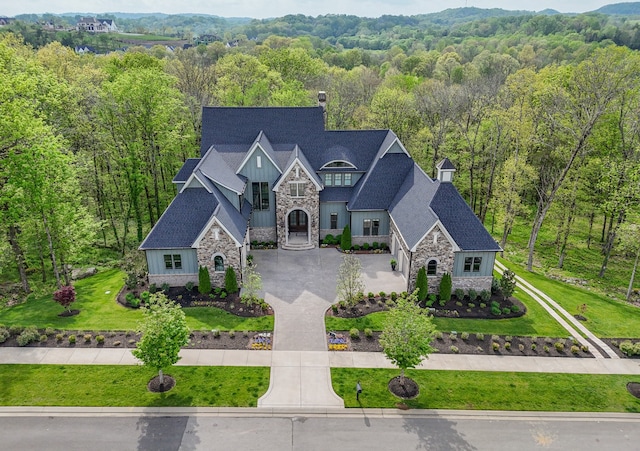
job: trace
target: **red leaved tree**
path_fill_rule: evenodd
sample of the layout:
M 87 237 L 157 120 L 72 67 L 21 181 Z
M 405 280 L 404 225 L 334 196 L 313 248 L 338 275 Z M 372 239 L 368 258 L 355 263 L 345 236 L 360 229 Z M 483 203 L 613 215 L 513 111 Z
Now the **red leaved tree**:
M 76 299 L 76 295 L 74 287 L 70 285 L 66 285 L 68 286 L 63 286 L 53 294 L 54 301 L 55 301 L 61 305 L 69 311 L 70 311 L 70 306 Z

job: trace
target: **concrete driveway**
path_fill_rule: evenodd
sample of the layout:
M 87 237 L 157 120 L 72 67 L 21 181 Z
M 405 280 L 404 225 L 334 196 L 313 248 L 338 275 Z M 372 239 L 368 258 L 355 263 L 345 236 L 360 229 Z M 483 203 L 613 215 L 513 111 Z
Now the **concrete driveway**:
M 343 400 L 334 393 L 331 383 L 331 377 L 324 322 L 324 313 L 336 299 L 336 281 L 338 269 L 343 259 L 343 254 L 332 248 L 305 251 L 263 250 L 252 252 L 257 270 L 262 275 L 263 287 L 261 295 L 273 307 L 275 316 L 274 334 L 273 355 L 269 390 L 258 402 L 258 407 L 283 408 L 300 407 L 323 408 L 344 407 Z M 362 263 L 366 291 L 378 292 L 382 290 L 386 292 L 405 290 L 406 283 L 399 273 L 390 271 L 389 254 L 366 254 L 358 256 Z

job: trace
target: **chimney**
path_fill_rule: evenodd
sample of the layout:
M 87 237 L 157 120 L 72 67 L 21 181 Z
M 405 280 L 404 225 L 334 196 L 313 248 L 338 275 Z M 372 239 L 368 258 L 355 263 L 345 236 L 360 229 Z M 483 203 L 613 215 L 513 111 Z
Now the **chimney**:
M 324 91 L 319 91 L 318 94 L 318 106 L 322 108 L 323 112 L 324 124 L 326 128 L 327 122 L 326 100 L 327 99 L 326 92 Z
M 448 158 L 444 158 L 443 160 L 439 162 L 436 166 L 437 170 L 437 179 L 441 182 L 446 182 L 451 183 L 453 179 L 453 174 L 456 170 L 455 167 Z

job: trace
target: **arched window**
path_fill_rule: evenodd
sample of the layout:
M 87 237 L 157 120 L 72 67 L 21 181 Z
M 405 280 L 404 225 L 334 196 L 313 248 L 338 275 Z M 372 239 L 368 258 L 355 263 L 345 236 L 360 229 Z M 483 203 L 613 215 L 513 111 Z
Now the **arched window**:
M 218 255 L 214 256 L 214 268 L 215 272 L 224 272 L 225 270 L 223 257 L 221 255 Z
M 427 266 L 427 275 L 436 275 L 437 271 L 437 261 L 434 259 L 432 259 L 428 261 Z

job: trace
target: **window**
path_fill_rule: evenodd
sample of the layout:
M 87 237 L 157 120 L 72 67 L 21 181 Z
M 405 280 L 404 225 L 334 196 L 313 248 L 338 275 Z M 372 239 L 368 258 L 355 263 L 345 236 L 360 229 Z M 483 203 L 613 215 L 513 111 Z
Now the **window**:
M 344 161 L 333 161 L 324 165 L 321 169 L 330 168 L 354 168 L 356 167 L 352 164 L 348 162 Z
M 342 175 L 341 173 L 338 173 L 334 174 L 334 184 L 337 186 L 341 186 L 342 184 Z
M 165 254 L 164 257 L 165 268 L 168 269 L 182 269 L 181 259 L 181 255 L 177 254 Z
M 214 258 L 214 268 L 215 272 L 223 272 L 225 271 L 224 264 L 224 260 L 222 256 L 218 255 L 217 254 Z
M 437 261 L 433 259 L 428 261 L 426 271 L 427 275 L 436 275 L 437 271 Z
M 333 184 L 333 175 L 332 173 L 329 173 L 325 174 L 325 185 L 328 186 L 332 186 Z
M 338 214 L 336 213 L 331 213 L 330 216 L 330 229 L 336 229 L 338 228 L 337 224 L 338 218 Z
M 257 168 L 262 168 L 262 160 L 260 155 L 259 154 L 256 158 L 256 164 Z
M 254 210 L 269 210 L 269 182 L 252 182 L 253 202 L 253 206 Z
M 375 236 L 379 235 L 379 219 L 364 219 L 363 222 L 363 235 L 366 236 Z
M 465 258 L 464 267 L 464 272 L 480 272 L 480 269 L 482 261 L 482 257 L 467 257 Z
M 352 174 L 350 173 L 345 173 L 344 176 L 344 186 L 351 186 L 352 182 Z
M 305 184 L 303 183 L 292 182 L 291 184 L 290 182 L 290 195 L 293 197 L 302 197 L 304 196 L 304 192 Z

